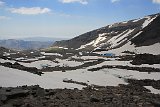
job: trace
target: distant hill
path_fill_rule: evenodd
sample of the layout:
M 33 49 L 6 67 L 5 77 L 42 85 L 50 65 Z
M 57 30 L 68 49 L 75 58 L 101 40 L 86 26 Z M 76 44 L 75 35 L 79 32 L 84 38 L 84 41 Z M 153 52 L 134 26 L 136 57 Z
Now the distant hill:
M 37 49 L 40 49 L 50 47 L 55 41 L 62 40 L 67 40 L 64 38 L 60 38 L 44 37 L 30 37 L 26 38 L 12 39 L 10 39 L 0 40 L 0 46 L 3 47 L 11 49 L 26 50 L 35 49 L 33 50 Z
M 31 41 L 47 42 L 51 42 L 54 43 L 55 41 L 64 40 L 68 40 L 65 38 L 59 38 L 45 37 L 30 37 L 26 38 L 21 38 L 17 40 Z
M 0 40 L 0 46 L 3 47 L 11 49 L 22 50 L 38 49 L 42 48 L 46 48 L 52 45 L 53 43 L 53 41 L 42 41 L 44 42 L 40 41 L 28 41 L 20 40 L 12 39 L 9 39 L 5 40 Z
M 3 56 L 4 52 L 8 52 L 7 53 L 11 52 L 15 52 L 16 51 L 12 50 L 2 47 L 0 47 L 0 57 Z

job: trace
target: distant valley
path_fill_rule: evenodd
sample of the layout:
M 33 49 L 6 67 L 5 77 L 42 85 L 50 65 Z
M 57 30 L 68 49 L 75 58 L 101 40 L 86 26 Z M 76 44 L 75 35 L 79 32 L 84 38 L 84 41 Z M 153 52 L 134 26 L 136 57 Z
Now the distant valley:
M 20 50 L 35 50 L 45 48 L 47 48 L 52 45 L 55 41 L 59 40 L 63 40 L 60 38 L 56 38 L 40 37 L 32 37 L 28 38 L 14 39 L 8 39 L 0 40 L 0 46 L 3 47 L 11 49 Z

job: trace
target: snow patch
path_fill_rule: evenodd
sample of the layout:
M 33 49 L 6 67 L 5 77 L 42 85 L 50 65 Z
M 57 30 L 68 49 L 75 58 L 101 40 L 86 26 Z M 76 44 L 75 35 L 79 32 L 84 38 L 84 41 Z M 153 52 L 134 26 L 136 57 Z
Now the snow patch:
M 133 38 L 132 36 L 132 40 L 134 38 L 141 34 L 143 31 L 138 32 L 136 35 L 135 34 Z
M 160 44 L 160 43 L 158 43 L 148 46 L 135 47 L 135 46 L 133 43 L 131 46 L 131 42 L 128 42 L 128 43 L 119 48 L 113 49 L 108 51 L 98 52 L 96 53 L 101 54 L 108 53 L 112 53 L 118 56 L 120 55 L 124 55 L 126 54 L 121 52 L 127 51 L 134 52 L 138 54 L 149 53 L 149 54 L 158 55 L 160 54 L 160 48 L 159 50 Z
M 4 52 L 3 56 L 9 56 L 11 54 L 9 53 Z
M 74 61 L 69 61 L 69 59 L 64 59 L 64 60 L 56 58 L 55 60 L 59 62 L 58 65 L 62 67 L 62 66 L 66 66 L 73 67 L 78 66 L 84 64 L 82 62 Z
M 94 42 L 93 46 L 95 47 L 101 42 L 107 39 L 105 38 L 107 37 L 103 37 L 107 34 L 105 33 L 101 34 L 99 34 L 99 36 Z
M 125 24 L 129 22 L 127 21 L 125 21 L 120 23 Z
M 38 58 L 27 58 L 22 57 L 14 59 L 17 61 L 21 61 L 25 62 L 30 61 L 36 61 L 40 59 Z
M 57 66 L 58 64 L 52 61 L 48 60 L 39 60 L 41 61 L 37 61 L 29 63 L 19 62 L 21 65 L 28 67 L 36 67 L 38 69 L 42 69 L 44 66 L 53 67 Z
M 115 47 L 122 43 L 126 40 L 128 39 L 124 39 L 128 36 L 130 36 L 128 35 L 134 31 L 134 29 L 129 29 L 131 30 L 127 30 L 118 35 L 111 38 L 111 39 L 107 42 L 111 44 L 111 48 Z
M 152 18 L 149 16 L 145 17 L 146 19 L 143 24 L 142 27 L 143 28 L 144 28 L 150 24 L 158 15 L 156 15 L 156 16 Z
M 62 58 L 62 55 L 58 53 L 51 53 L 41 52 L 42 55 L 50 56 L 54 55 L 55 56 L 61 56 Z
M 135 22 L 134 23 L 139 21 L 143 18 L 138 18 L 140 19 L 136 19 L 131 22 Z
M 152 92 L 150 93 L 156 94 L 160 94 L 160 90 L 156 89 L 151 86 L 144 86 L 145 88 L 150 90 Z
M 86 44 L 87 45 L 81 45 L 81 47 L 77 49 L 77 50 L 81 49 L 86 48 L 86 47 L 94 44 L 94 40 L 92 41 L 91 42 Z
M 148 79 L 159 80 L 160 78 L 160 73 L 158 72 L 154 72 L 150 73 L 146 72 L 141 72 L 133 70 L 118 69 L 114 68 L 116 69 L 105 69 L 98 71 L 100 72 L 101 71 L 114 75 L 118 75 L 120 77 L 126 78 L 127 80 L 127 78 L 131 79 L 135 79 L 139 80 Z
M 108 33 L 103 33 L 98 35 L 100 36 L 95 40 L 91 41 L 92 42 L 85 44 L 87 45 L 81 45 L 81 47 L 77 49 L 81 49 L 86 48 L 88 46 L 92 45 L 93 47 L 97 47 L 98 44 L 103 41 L 107 39 L 106 38 L 105 35 Z
M 3 63 L 9 62 L 13 64 L 14 63 L 17 61 L 9 60 L 5 60 L 0 58 L 0 62 Z

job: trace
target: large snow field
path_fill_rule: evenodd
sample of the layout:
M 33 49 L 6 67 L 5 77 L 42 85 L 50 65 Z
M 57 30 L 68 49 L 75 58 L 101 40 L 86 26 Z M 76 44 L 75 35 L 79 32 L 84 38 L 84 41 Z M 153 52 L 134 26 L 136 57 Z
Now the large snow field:
M 82 89 L 83 86 L 70 83 L 64 83 L 63 81 L 65 78 L 75 80 L 73 81 L 84 82 L 89 84 L 93 84 L 103 86 L 116 86 L 119 84 L 127 84 L 124 80 L 124 78 L 144 79 L 152 79 L 159 80 L 160 78 L 160 73 L 151 73 L 134 71 L 130 70 L 118 69 L 104 69 L 97 71 L 93 72 L 87 71 L 87 69 L 100 66 L 100 64 L 98 65 L 89 67 L 85 69 L 79 69 L 71 71 L 63 72 L 56 71 L 50 72 L 46 72 L 41 76 L 40 76 L 24 71 L 13 69 L 1 66 L 0 67 L 0 86 L 6 87 L 10 87 L 26 85 L 37 85 L 37 84 L 44 88 L 68 88 L 77 88 Z M 123 63 L 129 63 L 127 62 L 120 62 Z M 123 78 L 118 78 L 121 77 Z
M 75 84 L 69 83 L 64 83 L 63 81 L 65 78 L 80 82 L 85 82 L 89 84 L 92 84 L 104 86 L 116 86 L 119 84 L 126 84 L 123 80 L 116 77 L 112 75 L 105 75 L 105 73 L 103 72 L 90 72 L 85 69 L 81 69 L 73 71 L 63 72 L 49 72 L 45 73 L 41 76 L 36 75 L 31 73 L 25 72 L 27 71 L 22 71 L 5 67 L 1 66 L 0 67 L 0 86 L 7 87 L 12 87 L 26 85 L 37 85 L 37 84 L 44 88 L 53 88 L 51 89 L 58 88 L 77 88 L 82 89 L 83 86 Z

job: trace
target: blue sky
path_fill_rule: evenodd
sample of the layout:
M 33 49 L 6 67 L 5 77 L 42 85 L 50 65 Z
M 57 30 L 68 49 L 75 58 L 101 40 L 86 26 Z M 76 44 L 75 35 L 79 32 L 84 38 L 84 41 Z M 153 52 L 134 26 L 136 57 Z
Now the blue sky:
M 151 14 L 160 13 L 160 0 L 0 0 L 0 39 L 11 38 L 36 37 L 40 36 L 47 37 L 70 38 L 74 37 L 91 30 L 105 26 L 112 23 L 117 22 L 133 19 L 145 16 Z

